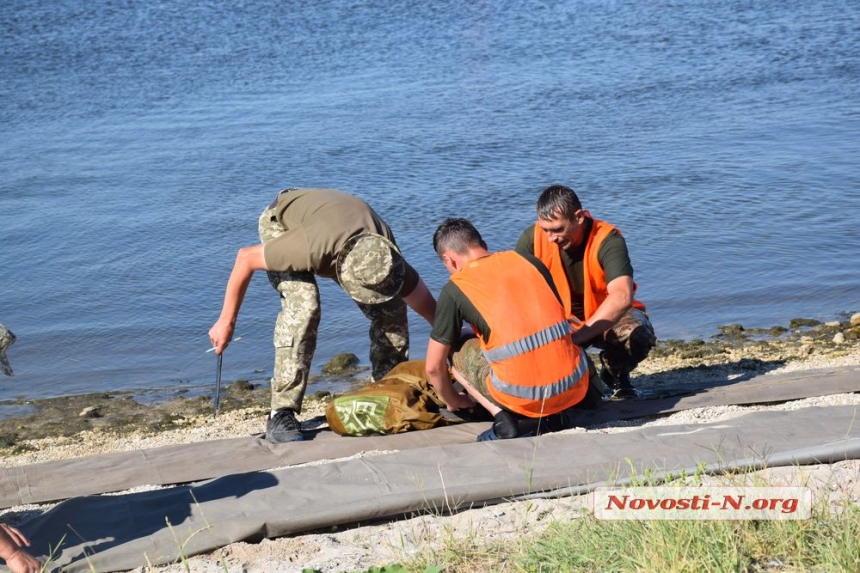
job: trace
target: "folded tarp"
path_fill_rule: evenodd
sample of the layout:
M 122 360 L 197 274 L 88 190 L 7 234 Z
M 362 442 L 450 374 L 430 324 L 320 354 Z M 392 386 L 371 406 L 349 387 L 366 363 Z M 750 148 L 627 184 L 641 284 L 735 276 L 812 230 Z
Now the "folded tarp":
M 144 485 L 172 485 L 193 482 L 226 475 L 274 468 L 326 459 L 349 457 L 363 451 L 378 450 L 404 450 L 438 445 L 473 442 L 476 435 L 488 427 L 488 423 L 471 423 L 397 435 L 356 438 L 339 436 L 329 431 L 318 432 L 310 441 L 276 445 L 251 436 L 54 461 L 0 470 L 0 507 L 6 508 L 24 504 L 61 500 L 77 496 L 122 491 Z M 776 375 L 758 375 L 746 380 L 713 383 L 709 386 L 689 386 L 661 390 L 657 398 L 605 403 L 597 410 L 577 412 L 575 426 L 585 427 L 604 422 L 673 412 L 697 407 L 778 402 L 807 397 L 860 391 L 860 368 L 848 367 L 837 369 L 813 370 Z
M 775 403 L 806 398 L 846 393 L 860 392 L 860 367 L 850 366 L 841 368 L 818 369 L 776 374 L 754 375 L 748 378 L 685 385 L 678 387 L 652 389 L 646 393 L 647 399 L 606 402 L 598 409 L 587 411 L 575 411 L 569 420 L 582 427 L 618 420 L 670 413 L 697 408 L 730 405 L 746 405 Z
M 37 555 L 46 556 L 50 546 L 60 547 L 51 571 L 120 571 L 150 564 L 166 564 L 185 556 L 211 552 L 232 542 L 261 540 L 342 524 L 362 522 L 416 512 L 446 510 L 540 492 L 586 492 L 597 486 L 623 482 L 634 475 L 706 471 L 798 464 L 823 463 L 860 458 L 860 431 L 857 427 L 857 406 L 830 406 L 790 411 L 757 411 L 728 421 L 691 425 L 656 426 L 612 434 L 588 433 L 548 434 L 535 438 L 424 447 L 371 457 L 269 471 L 229 475 L 196 485 L 130 494 L 74 498 L 21 525 Z

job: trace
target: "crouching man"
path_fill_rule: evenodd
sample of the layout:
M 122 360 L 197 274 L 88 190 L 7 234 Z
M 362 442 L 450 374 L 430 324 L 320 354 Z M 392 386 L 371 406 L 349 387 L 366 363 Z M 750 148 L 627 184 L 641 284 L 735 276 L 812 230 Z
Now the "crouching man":
M 450 411 L 473 408 L 473 400 L 488 410 L 494 418 L 493 427 L 479 436 L 478 441 L 520 437 L 517 415 L 529 418 L 548 418 L 583 401 L 588 390 L 589 368 L 585 352 L 572 342 L 571 327 L 547 268 L 536 258 L 511 251 L 491 253 L 475 227 L 467 219 L 447 219 L 436 231 L 433 238 L 434 248 L 451 275 L 451 279 L 443 288 L 438 299 L 426 357 L 426 367 L 431 383 Z M 468 340 L 457 349 L 463 321 L 470 324 L 478 338 Z M 448 355 L 454 348 L 452 374 L 468 394 L 458 393 L 454 388 L 447 366 Z

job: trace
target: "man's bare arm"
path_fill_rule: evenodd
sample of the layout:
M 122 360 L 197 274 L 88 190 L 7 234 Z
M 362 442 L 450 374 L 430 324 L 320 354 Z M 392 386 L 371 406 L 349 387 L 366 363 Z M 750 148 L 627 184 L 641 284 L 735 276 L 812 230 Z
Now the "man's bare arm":
M 423 280 L 419 277 L 416 287 L 407 295 L 403 297 L 404 302 L 418 314 L 422 316 L 432 327 L 435 313 L 436 302 Z
M 459 409 L 470 409 L 474 407 L 474 403 L 468 396 L 458 393 L 455 389 L 450 378 L 447 366 L 447 358 L 452 346 L 440 343 L 430 338 L 428 345 L 426 360 L 426 369 L 432 385 L 441 399 L 445 402 L 449 410 L 453 412 Z
M 209 331 L 209 336 L 216 353 L 220 355 L 232 339 L 238 314 L 248 287 L 255 271 L 267 269 L 263 252 L 263 244 L 243 248 L 238 251 L 235 263 L 227 284 L 222 310 L 219 318 Z
M 631 276 L 622 276 L 611 281 L 607 286 L 607 297 L 590 318 L 585 322 L 583 327 L 576 331 L 572 337 L 575 344 L 583 344 L 608 330 L 617 323 L 626 312 L 631 308 L 633 300 L 634 284 Z

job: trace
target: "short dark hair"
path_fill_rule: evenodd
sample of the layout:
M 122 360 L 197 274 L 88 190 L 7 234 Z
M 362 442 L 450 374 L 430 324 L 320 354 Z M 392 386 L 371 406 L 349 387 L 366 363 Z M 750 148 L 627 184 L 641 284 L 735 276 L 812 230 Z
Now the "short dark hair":
M 436 230 L 433 237 L 433 247 L 437 254 L 441 257 L 444 252 L 448 251 L 452 251 L 458 254 L 467 254 L 472 247 L 488 248 L 478 231 L 471 222 L 464 218 L 447 218 Z
M 537 214 L 539 219 L 547 220 L 559 216 L 563 216 L 568 220 L 573 220 L 576 212 L 583 208 L 580 200 L 572 188 L 561 185 L 553 185 L 546 188 L 541 194 L 537 202 Z

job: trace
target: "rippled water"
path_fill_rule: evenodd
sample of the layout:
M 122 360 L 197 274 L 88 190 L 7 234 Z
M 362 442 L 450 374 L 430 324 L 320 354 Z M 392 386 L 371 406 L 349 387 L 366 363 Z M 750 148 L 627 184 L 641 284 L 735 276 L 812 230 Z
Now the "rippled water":
M 331 186 L 363 196 L 389 221 L 407 257 L 436 294 L 448 277 L 431 249 L 431 234 L 445 216 L 472 218 L 494 250 L 512 248 L 521 230 L 533 221 L 535 198 L 548 183 L 574 186 L 592 213 L 621 227 L 630 245 L 637 281 L 660 337 L 710 337 L 722 323 L 769 327 L 797 316 L 831 319 L 860 310 L 860 236 L 856 224 L 860 198 L 860 4 L 852 1 L 442 2 L 393 4 L 380 1 L 273 2 L 6 0 L 0 13 L 0 319 L 20 337 L 9 353 L 17 376 L 1 381 L 0 399 L 135 388 L 191 388 L 213 384 L 215 367 L 206 332 L 216 318 L 236 249 L 256 241 L 256 217 L 280 187 Z M 271 329 L 279 303 L 264 276 L 253 280 L 237 329 L 240 340 L 224 356 L 224 377 L 265 379 L 272 366 Z M 367 355 L 366 321 L 350 300 L 332 284 L 323 284 L 323 324 L 314 368 L 341 351 Z M 429 328 L 412 314 L 413 357 L 423 356 Z

